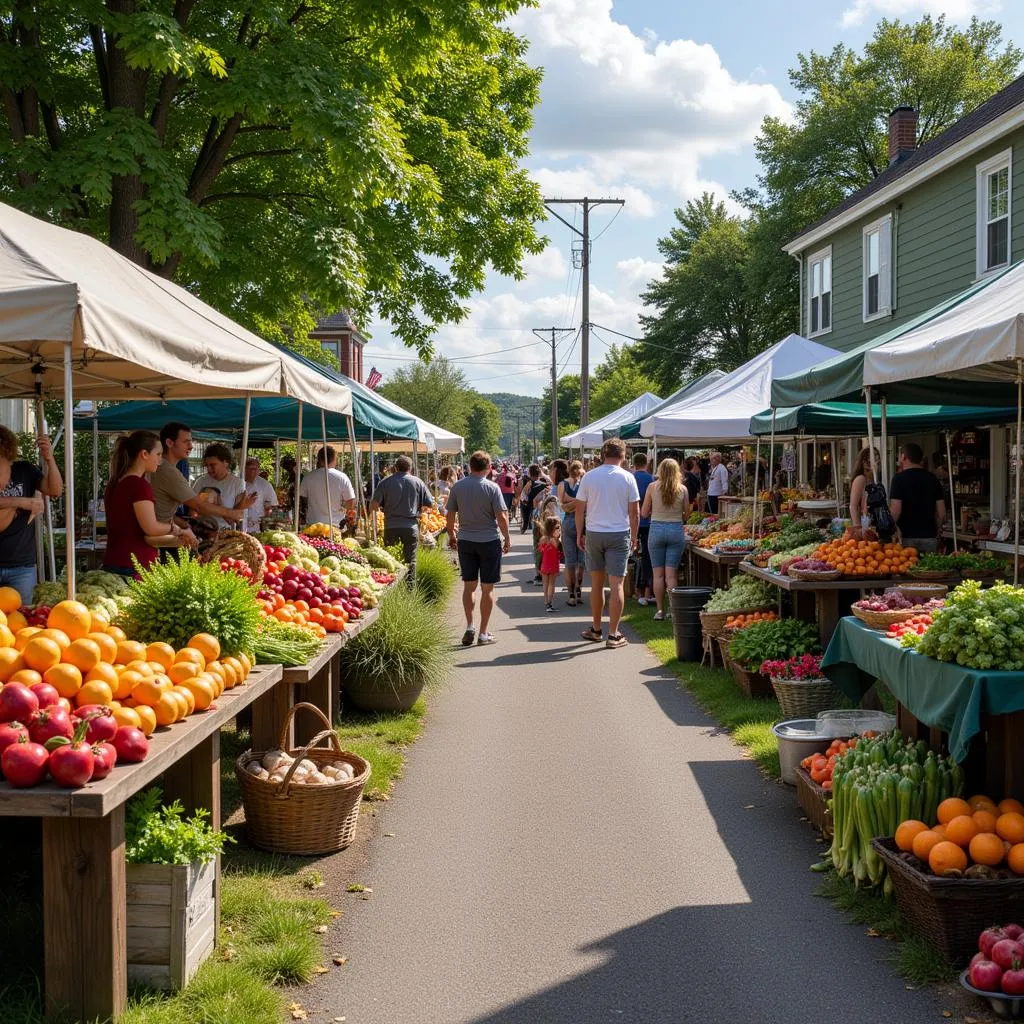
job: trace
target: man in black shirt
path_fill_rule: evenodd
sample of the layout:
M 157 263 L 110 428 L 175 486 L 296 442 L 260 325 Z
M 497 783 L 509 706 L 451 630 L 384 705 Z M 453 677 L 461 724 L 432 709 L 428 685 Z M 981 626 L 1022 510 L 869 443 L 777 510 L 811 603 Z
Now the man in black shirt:
M 899 462 L 900 470 L 893 478 L 890 491 L 890 507 L 893 518 L 899 527 L 903 545 L 915 547 L 919 552 L 934 552 L 938 550 L 938 536 L 941 525 L 945 518 L 945 505 L 943 489 L 937 477 L 923 467 L 924 456 L 921 447 L 914 443 L 907 443 L 901 447 Z

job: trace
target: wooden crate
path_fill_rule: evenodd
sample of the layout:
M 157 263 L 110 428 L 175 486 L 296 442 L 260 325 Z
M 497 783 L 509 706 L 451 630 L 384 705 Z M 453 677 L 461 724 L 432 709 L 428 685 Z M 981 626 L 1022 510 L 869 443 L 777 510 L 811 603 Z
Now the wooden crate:
M 215 894 L 218 865 L 216 860 L 208 864 L 173 865 L 127 864 L 127 953 L 129 982 L 159 989 L 178 990 L 186 984 L 215 945 L 217 924 Z

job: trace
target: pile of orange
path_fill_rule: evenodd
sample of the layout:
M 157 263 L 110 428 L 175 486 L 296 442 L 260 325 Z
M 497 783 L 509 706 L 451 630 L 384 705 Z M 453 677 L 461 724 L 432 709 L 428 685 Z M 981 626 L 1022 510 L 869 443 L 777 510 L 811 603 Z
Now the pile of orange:
M 886 544 L 876 540 L 863 540 L 851 538 L 836 540 L 820 545 L 810 557 L 828 563 L 847 576 L 877 576 L 902 575 L 915 565 L 918 559 L 917 549 L 894 543 Z
M 301 626 L 320 638 L 325 638 L 328 632 L 343 632 L 348 621 L 348 617 L 340 606 L 324 605 L 312 609 L 307 602 L 301 599 L 288 601 L 278 592 L 271 597 L 261 602 L 261 608 L 264 616 L 273 617 L 283 622 Z
M 247 656 L 221 657 L 219 640 L 208 633 L 192 637 L 187 646 L 177 651 L 165 642 L 145 644 L 128 639 L 120 627 L 108 625 L 77 601 L 62 601 L 52 608 L 45 628 L 22 626 L 13 630 L 21 614 L 0 612 L 0 683 L 19 682 L 28 685 L 44 682 L 54 686 L 67 708 L 95 704 L 110 706 L 119 724 L 140 728 L 149 736 L 157 726 L 168 726 L 197 711 L 207 710 L 222 692 L 244 682 L 253 666 Z
M 743 628 L 758 622 L 774 621 L 779 617 L 776 611 L 757 611 L 756 612 L 746 613 L 728 617 L 725 623 L 726 627 Z
M 954 797 L 943 801 L 937 809 L 938 822 L 930 827 L 920 820 L 906 820 L 896 830 L 895 841 L 901 851 L 909 852 L 928 865 L 939 876 L 956 876 L 964 873 L 971 864 L 994 868 L 1006 866 L 1016 875 L 1024 875 L 1024 804 L 1014 799 L 1004 799 L 997 804 L 987 796 L 979 795 L 966 800 Z

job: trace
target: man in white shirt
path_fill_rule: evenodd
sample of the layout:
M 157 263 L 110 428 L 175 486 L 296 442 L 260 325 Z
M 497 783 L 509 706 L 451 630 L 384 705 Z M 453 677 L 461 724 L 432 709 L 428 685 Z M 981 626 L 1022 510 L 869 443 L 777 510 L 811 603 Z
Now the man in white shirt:
M 627 645 L 627 638 L 617 631 L 624 604 L 623 584 L 630 552 L 638 547 L 640 497 L 635 477 L 621 467 L 627 449 L 620 439 L 605 441 L 602 447 L 603 464 L 589 471 L 581 480 L 576 497 L 576 514 L 577 546 L 586 552 L 586 564 L 591 577 L 591 606 L 593 626 L 582 634 L 583 638 L 595 642 L 601 642 L 605 576 L 609 578 L 610 598 L 608 611 L 609 632 L 605 647 L 616 648 Z
M 269 513 L 270 509 L 278 505 L 278 500 L 276 492 L 271 484 L 259 475 L 260 467 L 258 459 L 254 458 L 247 458 L 245 464 L 244 476 L 247 492 L 256 494 L 256 502 L 247 510 L 244 525 L 245 532 L 257 534 L 260 530 L 260 523 L 262 518 Z
M 710 470 L 707 489 L 707 499 L 708 513 L 718 514 L 719 496 L 728 494 L 729 484 L 729 474 L 722 462 L 721 452 L 715 451 L 710 453 Z
M 306 503 L 305 521 L 307 525 L 319 523 L 341 526 L 346 520 L 349 511 L 355 508 L 355 491 L 348 476 L 336 468 L 337 454 L 331 445 L 321 449 L 317 456 L 317 469 L 302 478 L 299 493 L 300 500 Z M 327 493 L 329 479 L 330 501 Z M 326 450 L 326 469 L 324 455 Z
M 231 473 L 232 453 L 226 445 L 215 443 L 205 447 L 203 458 L 205 473 L 196 479 L 192 486 L 193 493 L 210 506 L 217 507 L 217 514 L 212 517 L 220 530 L 240 530 L 247 511 L 255 502 L 255 497 L 247 494 L 244 480 Z

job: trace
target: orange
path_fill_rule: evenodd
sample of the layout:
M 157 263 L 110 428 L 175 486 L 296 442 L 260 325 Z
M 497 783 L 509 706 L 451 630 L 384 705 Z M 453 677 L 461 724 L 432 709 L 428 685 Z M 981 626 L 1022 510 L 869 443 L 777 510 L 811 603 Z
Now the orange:
M 955 817 L 963 815 L 970 815 L 974 809 L 965 800 L 955 797 L 951 797 L 941 802 L 938 807 L 937 812 L 938 823 L 947 824 Z
M 64 600 L 53 606 L 47 618 L 47 627 L 63 630 L 73 640 L 86 636 L 92 630 L 92 616 L 88 608 L 80 602 L 71 600 Z
M 0 649 L 0 683 L 6 682 L 11 675 L 24 667 L 24 662 L 22 654 L 14 647 Z
M 129 670 L 135 671 L 144 676 L 152 676 L 156 673 L 151 663 L 141 659 L 135 659 L 125 664 L 125 668 Z M 159 670 L 162 671 L 162 666 Z
M 932 831 L 935 832 L 943 838 L 947 837 L 946 836 L 946 830 L 947 826 L 943 824 L 937 824 L 932 827 Z
M 928 863 L 934 873 L 941 877 L 964 872 L 968 865 L 967 855 L 958 845 L 949 841 L 941 841 L 932 848 L 928 856 Z
M 1012 798 L 1007 798 L 999 802 L 998 809 L 1001 814 L 1011 812 L 1024 813 L 1024 804 L 1017 800 Z
M 118 643 L 127 639 L 125 632 L 119 627 L 115 625 L 111 625 L 106 627 L 104 631 Z
M 144 678 L 131 690 L 131 697 L 137 703 L 144 704 L 150 706 L 155 706 L 163 694 L 170 689 L 170 683 L 158 680 L 154 677 Z
M 918 820 L 910 819 L 901 823 L 898 827 L 895 834 L 895 842 L 900 850 L 906 852 L 912 852 L 913 848 L 913 841 L 917 834 L 928 829 L 927 825 L 923 822 Z
M 78 707 L 88 704 L 95 704 L 108 705 L 113 699 L 113 692 L 109 684 L 100 680 L 85 682 L 75 695 L 75 702 Z
M 180 721 L 187 717 L 189 713 L 189 702 L 183 694 L 177 690 L 178 689 L 173 687 L 168 691 L 168 696 L 173 700 L 178 710 L 178 715 L 177 720 Z
M 223 660 L 224 665 L 234 670 L 236 674 L 236 683 L 239 684 L 243 683 L 246 677 L 246 673 L 240 661 L 235 657 L 228 657 Z
M 1013 845 L 1007 852 L 1006 857 L 1008 866 L 1013 873 L 1017 875 L 1024 875 L 1024 843 Z
M 974 812 L 972 816 L 978 828 L 979 833 L 995 833 L 997 821 L 997 814 L 987 809 L 979 809 Z
M 62 698 L 73 699 L 81 688 L 83 684 L 82 672 L 74 665 L 62 663 L 52 667 L 44 673 L 43 680 L 53 686 Z
M 184 662 L 192 662 L 198 665 L 202 671 L 206 666 L 207 660 L 201 651 L 190 647 L 186 647 L 176 652 L 175 659 L 175 663 Z
M 194 697 L 189 688 L 182 685 L 177 685 L 172 687 L 171 693 L 179 696 L 186 702 L 186 716 L 192 714 L 196 708 L 196 702 Z
M 205 666 L 205 671 L 216 676 L 223 681 L 226 679 L 226 674 L 222 663 L 218 661 L 212 661 Z
M 97 643 L 87 638 L 76 639 L 63 653 L 62 661 L 74 665 L 86 674 L 94 668 L 102 663 L 102 653 Z
M 991 810 L 996 809 L 996 804 L 992 799 L 984 795 L 979 795 L 969 798 L 967 802 L 973 810 Z
M 233 665 L 226 661 L 220 662 L 224 678 L 226 689 L 231 689 L 239 683 L 238 674 Z
M 19 611 L 6 612 L 6 624 L 15 634 L 21 629 L 27 627 L 27 618 Z
M 41 627 L 32 627 L 26 626 L 15 633 L 15 648 L 20 651 L 23 651 L 28 642 L 37 634 L 41 632 Z
M 0 588 L 0 611 L 7 613 L 15 612 L 21 607 L 22 603 L 19 591 L 12 587 L 4 586 Z
M 191 693 L 195 710 L 202 711 L 207 710 L 216 698 L 214 684 L 212 678 L 207 679 L 193 678 L 181 685 Z
M 119 700 L 123 700 L 131 696 L 135 686 L 146 678 L 139 673 L 131 670 L 126 670 L 117 673 L 117 681 L 114 690 L 114 697 Z
M 53 627 L 47 627 L 35 635 L 52 638 L 63 650 L 70 646 L 71 638 L 61 630 Z
M 244 671 L 244 677 L 247 677 L 250 673 L 253 667 L 252 662 L 248 655 L 243 652 L 236 656 L 238 661 L 242 664 Z
M 118 725 L 128 727 L 141 728 L 142 724 L 141 717 L 136 709 L 127 707 L 117 707 L 113 712 L 113 716 Z
M 29 639 L 22 652 L 26 666 L 41 673 L 61 662 L 61 649 L 53 639 L 33 636 Z
M 1012 811 L 1003 814 L 997 819 L 996 832 L 1003 839 L 1015 844 L 1024 842 L 1024 815 L 1017 812 Z
M 924 831 L 917 834 L 914 838 L 912 844 L 912 851 L 915 856 L 921 860 L 927 862 L 931 851 L 935 846 L 944 841 L 943 837 L 933 831 Z
M 139 660 L 144 662 L 146 659 L 146 649 L 144 645 L 136 641 L 128 640 L 122 640 L 118 642 L 115 662 L 119 664 L 128 664 L 129 662 Z
M 101 681 L 107 683 L 114 692 L 114 697 L 117 698 L 117 690 L 120 676 L 114 666 L 104 662 L 100 662 L 85 674 L 84 681 Z
M 950 820 L 946 826 L 946 838 L 963 848 L 967 848 L 972 840 L 978 833 L 979 828 L 971 815 L 960 815 Z
M 140 728 L 147 737 L 150 736 L 155 729 L 157 724 L 155 714 L 152 708 L 145 705 L 138 705 L 133 709 L 139 717 L 141 722 Z
M 198 684 L 210 687 L 214 701 L 223 693 L 224 686 L 223 681 L 220 677 L 206 671 L 195 678 L 187 681 L 183 684 L 191 688 L 192 684 Z
M 13 673 L 8 680 L 8 682 L 16 682 L 29 687 L 43 681 L 41 674 L 37 671 L 32 669 L 23 668 Z
M 168 691 L 160 695 L 159 699 L 151 706 L 156 718 L 156 723 L 160 726 L 168 726 L 175 723 L 180 717 L 180 708 L 177 698 Z
M 969 847 L 969 853 L 972 860 L 976 863 L 989 866 L 995 866 L 1001 863 L 1005 855 L 1003 843 L 998 836 L 988 833 L 980 833 L 971 840 Z
M 15 640 L 15 636 L 13 632 L 5 622 L 0 627 L 0 649 L 8 649 L 14 647 Z
M 210 661 L 218 659 L 221 652 L 221 646 L 219 640 L 214 636 L 208 633 L 201 633 L 192 637 L 189 641 L 187 646 L 192 649 L 198 650 L 204 657 L 205 660 Z
M 147 645 L 147 649 L 146 657 L 148 661 L 157 663 L 164 669 L 169 668 L 174 662 L 175 652 L 173 647 L 166 643 L 160 642 L 153 642 Z
M 199 675 L 201 670 L 199 665 L 193 662 L 183 661 L 172 665 L 167 672 L 167 674 L 173 683 L 182 683 Z
M 94 631 L 88 634 L 86 638 L 95 642 L 100 649 L 102 661 L 108 663 L 114 663 L 117 651 L 117 641 L 107 633 Z

